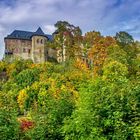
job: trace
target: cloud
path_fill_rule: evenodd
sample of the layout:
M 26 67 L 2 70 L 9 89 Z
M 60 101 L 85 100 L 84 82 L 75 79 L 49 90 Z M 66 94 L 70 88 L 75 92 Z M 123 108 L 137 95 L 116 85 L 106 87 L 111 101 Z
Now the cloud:
M 101 31 L 105 35 L 113 35 L 117 32 L 121 30 L 125 30 L 132 34 L 135 38 L 139 38 L 140 28 L 139 24 L 140 20 L 140 11 L 139 13 L 140 1 L 138 0 L 83 0 L 0 0 L 0 52 L 0 56 L 1 58 L 4 49 L 4 45 L 3 38 L 14 30 L 17 29 L 25 30 L 34 31 L 40 26 L 48 33 L 52 33 L 55 29 L 53 25 L 59 20 L 66 20 L 76 26 L 80 26 L 84 33 L 88 31 L 95 30 L 95 29 Z
M 55 29 L 54 25 L 45 25 L 44 27 L 47 32 L 47 33 L 51 34 L 55 31 L 56 27 Z

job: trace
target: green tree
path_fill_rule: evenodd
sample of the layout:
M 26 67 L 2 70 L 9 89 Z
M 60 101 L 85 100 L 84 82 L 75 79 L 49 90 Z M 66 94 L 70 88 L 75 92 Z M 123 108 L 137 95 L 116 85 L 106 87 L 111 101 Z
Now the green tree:
M 112 61 L 103 67 L 103 77 L 96 79 L 81 87 L 80 97 L 77 103 L 77 107 L 70 118 L 65 121 L 62 130 L 66 140 L 72 139 L 75 140 L 79 139 L 80 140 L 109 140 L 111 139 L 116 140 L 120 140 L 135 139 L 135 134 L 136 136 L 135 130 L 138 133 L 138 127 L 134 127 L 139 125 L 139 118 L 138 120 L 139 112 L 138 98 L 137 95 L 139 91 L 136 86 L 133 86 L 127 77 L 128 73 L 128 67 L 116 61 Z
M 120 43 L 122 45 L 127 45 L 133 43 L 134 41 L 133 37 L 131 35 L 124 31 L 121 31 L 115 34 L 117 35 L 115 37 L 119 44 Z
M 60 50 L 59 52 L 59 56 L 62 57 L 62 63 L 67 57 L 67 59 L 74 56 L 75 51 L 77 50 L 77 45 L 74 44 L 76 44 L 75 41 L 78 42 L 78 39 L 79 41 L 81 35 L 82 35 L 81 29 L 80 28 L 73 25 L 65 21 L 59 21 L 55 24 L 56 30 L 53 34 L 54 38 L 53 42 L 52 42 L 47 45 L 53 46 L 51 47 L 59 50 Z M 79 45 L 78 46 L 79 48 Z
M 32 83 L 39 80 L 39 71 L 40 73 L 39 69 L 33 68 L 35 69 L 27 69 L 22 71 L 16 76 L 14 80 L 15 80 L 15 83 L 18 83 L 16 84 L 22 88 L 24 88 L 31 85 L 32 84 L 34 84 Z
M 18 122 L 16 116 L 17 118 L 17 110 L 16 112 L 13 108 L 12 110 L 9 108 L 1 108 L 0 111 L 0 139 L 3 140 L 19 140 L 20 136 L 19 138 L 20 130 L 20 126 Z

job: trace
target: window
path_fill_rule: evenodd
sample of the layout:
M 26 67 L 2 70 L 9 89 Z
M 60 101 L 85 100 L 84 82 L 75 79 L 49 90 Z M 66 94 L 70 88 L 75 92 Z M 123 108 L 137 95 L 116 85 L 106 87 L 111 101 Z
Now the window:
M 27 52 L 26 51 L 25 47 L 24 49 L 23 47 L 23 53 Z
M 37 43 L 39 44 L 39 39 L 37 39 Z
M 28 48 L 28 54 L 32 53 L 31 52 L 30 48 L 29 50 Z
M 41 44 L 43 44 L 43 39 L 41 39 Z

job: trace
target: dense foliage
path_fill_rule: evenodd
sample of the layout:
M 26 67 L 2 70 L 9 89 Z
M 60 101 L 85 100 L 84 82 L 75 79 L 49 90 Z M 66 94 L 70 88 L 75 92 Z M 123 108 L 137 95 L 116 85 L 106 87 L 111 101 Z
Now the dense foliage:
M 95 31 L 86 33 L 85 36 L 81 36 L 81 30 L 67 22 L 57 22 L 56 26 L 57 28 L 55 41 L 50 43 L 54 48 L 61 47 L 61 43 L 65 43 L 66 47 L 71 50 L 66 52 L 69 59 L 61 64 L 54 62 L 48 62 L 41 64 L 35 64 L 29 60 L 13 60 L 11 63 L 6 60 L 0 61 L 0 140 L 139 140 L 140 138 L 140 59 L 139 57 L 140 43 L 133 40 L 132 36 L 125 32 L 120 32 L 116 34 L 116 37 L 103 37 L 100 33 Z M 65 38 L 66 33 L 67 33 L 67 37 Z M 57 42 L 58 39 L 61 42 Z

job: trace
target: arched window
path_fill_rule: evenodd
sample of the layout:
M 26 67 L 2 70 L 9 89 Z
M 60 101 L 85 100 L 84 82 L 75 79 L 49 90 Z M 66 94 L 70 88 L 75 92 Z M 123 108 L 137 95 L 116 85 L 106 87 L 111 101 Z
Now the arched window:
M 39 39 L 37 39 L 37 44 L 39 44 Z
M 41 42 L 42 45 L 43 43 L 43 39 L 42 38 L 40 42 Z

